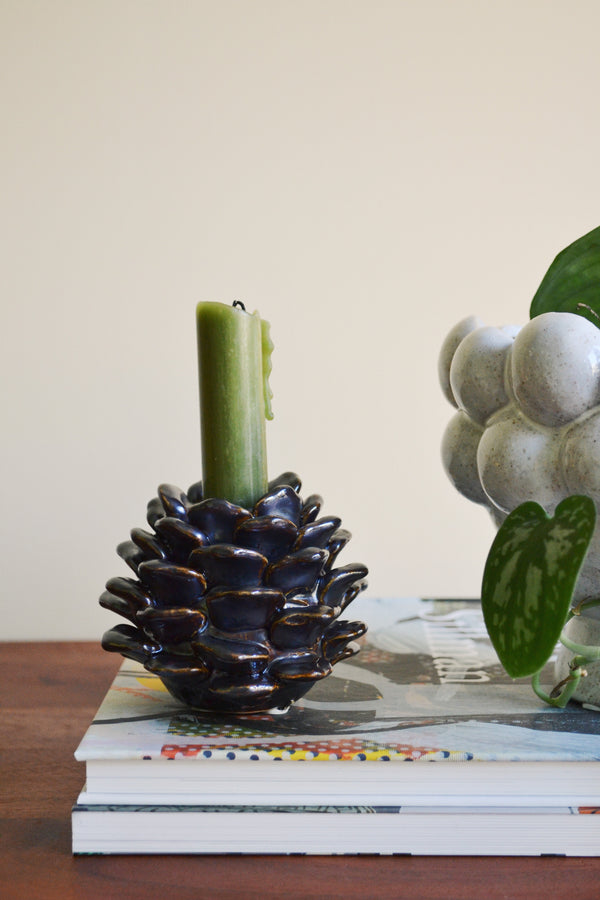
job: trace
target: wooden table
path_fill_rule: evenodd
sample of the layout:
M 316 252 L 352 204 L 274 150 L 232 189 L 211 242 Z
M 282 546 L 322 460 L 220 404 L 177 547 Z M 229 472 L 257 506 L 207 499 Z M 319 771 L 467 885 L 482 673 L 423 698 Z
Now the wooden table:
M 120 658 L 103 652 L 97 643 L 0 643 L 1 682 L 0 833 L 0 896 L 5 900 L 69 900 L 73 898 L 135 900 L 220 898 L 302 900 L 360 897 L 364 900 L 409 897 L 415 900 L 487 900 L 523 898 L 574 897 L 578 900 L 600 899 L 600 858 L 381 857 L 221 856 L 71 856 L 70 808 L 84 782 L 83 766 L 75 761 L 72 755 L 120 664 Z

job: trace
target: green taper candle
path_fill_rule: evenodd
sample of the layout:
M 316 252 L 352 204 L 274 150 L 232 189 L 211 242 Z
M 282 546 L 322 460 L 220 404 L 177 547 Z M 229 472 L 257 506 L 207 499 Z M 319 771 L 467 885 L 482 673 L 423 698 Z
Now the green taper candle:
M 268 379 L 272 346 L 268 323 L 261 320 L 257 312 L 251 314 L 237 301 L 231 306 L 216 302 L 200 302 L 196 311 L 197 327 L 204 497 L 222 498 L 250 509 L 268 489 L 265 418 L 271 417 Z

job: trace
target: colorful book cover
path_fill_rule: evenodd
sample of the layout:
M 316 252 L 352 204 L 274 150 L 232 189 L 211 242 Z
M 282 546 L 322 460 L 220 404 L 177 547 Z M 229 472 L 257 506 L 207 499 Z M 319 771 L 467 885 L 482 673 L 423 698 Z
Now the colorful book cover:
M 552 709 L 537 698 L 528 681 L 513 681 L 503 672 L 487 636 L 479 603 L 466 601 L 424 600 L 378 600 L 358 598 L 351 612 L 370 626 L 358 655 L 336 665 L 332 675 L 315 685 L 304 698 L 286 711 L 247 716 L 210 714 L 184 708 L 167 693 L 159 679 L 132 662 L 126 660 L 75 754 L 78 760 L 221 759 L 327 761 L 331 760 L 430 761 L 600 761 L 600 712 L 573 703 L 565 710 Z M 541 679 L 550 685 L 553 677 L 551 662 Z

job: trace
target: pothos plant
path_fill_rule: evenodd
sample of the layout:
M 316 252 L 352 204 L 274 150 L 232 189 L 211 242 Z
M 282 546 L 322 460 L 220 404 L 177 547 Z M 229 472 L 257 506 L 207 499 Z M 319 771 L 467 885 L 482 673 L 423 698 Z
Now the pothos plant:
M 563 632 L 568 621 L 591 607 L 600 606 L 600 598 L 588 598 L 572 606 L 573 591 L 595 529 L 596 507 L 590 496 L 574 495 L 562 500 L 551 517 L 537 502 L 529 501 L 520 505 L 509 514 L 497 532 L 485 565 L 482 587 L 482 605 L 485 623 L 493 645 L 505 670 L 513 678 L 531 676 L 534 692 L 546 702 L 557 707 L 565 707 L 586 674 L 585 666 L 600 659 L 600 647 L 574 643 Z M 530 318 L 548 312 L 569 312 L 581 315 L 600 327 L 600 226 L 568 246 L 553 261 L 531 303 Z M 573 653 L 568 675 L 547 694 L 541 686 L 540 675 L 559 641 Z
M 600 598 L 586 599 L 571 607 L 573 591 L 595 527 L 596 517 L 595 504 L 588 496 L 574 495 L 563 500 L 557 507 L 553 518 L 535 501 L 524 502 L 510 513 L 498 531 L 489 553 L 485 567 L 482 586 L 482 606 L 485 624 L 492 643 L 505 670 L 513 678 L 532 676 L 532 688 L 540 698 L 553 706 L 564 707 L 573 695 L 590 662 L 600 659 L 600 646 L 588 646 L 575 643 L 562 633 L 567 622 L 588 608 L 600 605 Z M 559 641 L 574 654 L 568 676 L 547 694 L 540 685 L 540 673 L 552 655 Z

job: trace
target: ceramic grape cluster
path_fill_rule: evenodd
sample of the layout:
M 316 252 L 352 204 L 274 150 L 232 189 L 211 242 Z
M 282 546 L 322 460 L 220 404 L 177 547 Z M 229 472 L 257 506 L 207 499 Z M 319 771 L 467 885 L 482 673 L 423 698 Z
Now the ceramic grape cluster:
M 558 503 L 571 494 L 588 494 L 600 511 L 600 328 L 586 318 L 571 312 L 547 312 L 533 318 L 522 327 L 489 327 L 474 316 L 463 320 L 450 331 L 443 345 L 439 361 L 439 377 L 444 392 L 457 411 L 446 428 L 442 442 L 442 459 L 447 474 L 461 495 L 488 508 L 498 526 L 521 503 L 534 499 L 552 515 Z M 584 567 L 578 580 L 575 599 L 586 595 L 597 585 L 600 573 L 600 534 L 597 526 Z

